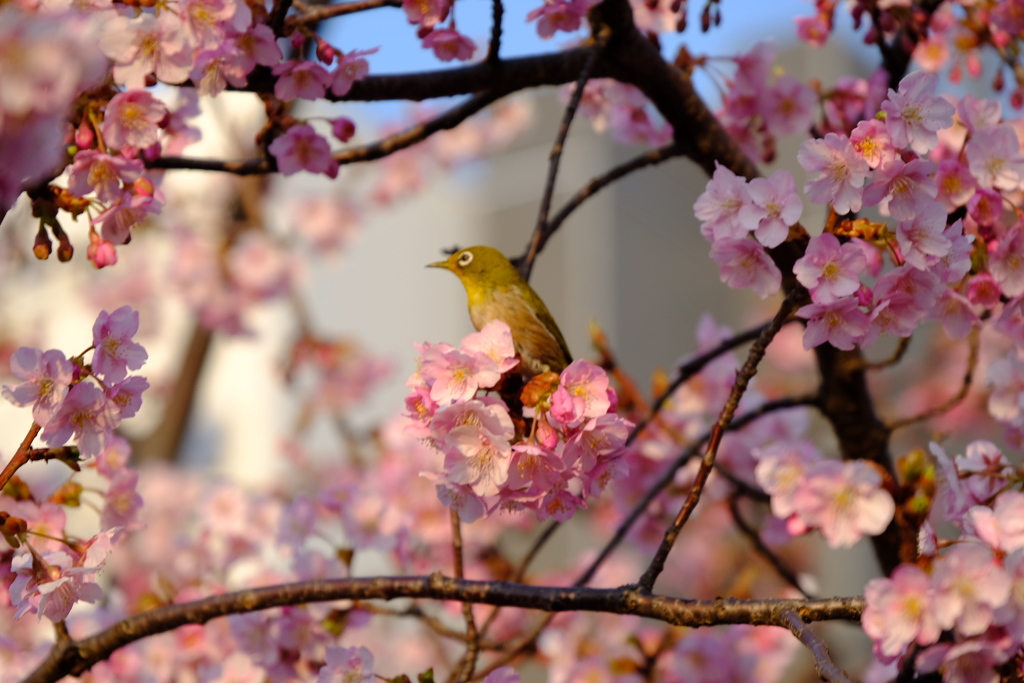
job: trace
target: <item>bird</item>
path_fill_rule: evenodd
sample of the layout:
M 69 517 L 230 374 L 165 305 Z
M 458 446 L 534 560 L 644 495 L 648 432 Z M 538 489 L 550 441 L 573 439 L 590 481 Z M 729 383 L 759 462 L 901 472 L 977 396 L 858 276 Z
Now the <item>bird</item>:
M 474 246 L 455 251 L 447 260 L 431 263 L 426 266 L 449 270 L 459 278 L 466 290 L 470 317 L 477 331 L 493 320 L 501 320 L 509 326 L 515 347 L 521 359 L 520 372 L 526 379 L 547 372 L 559 373 L 572 362 L 571 353 L 554 319 L 540 297 L 523 278 L 517 269 L 499 250 L 486 246 Z

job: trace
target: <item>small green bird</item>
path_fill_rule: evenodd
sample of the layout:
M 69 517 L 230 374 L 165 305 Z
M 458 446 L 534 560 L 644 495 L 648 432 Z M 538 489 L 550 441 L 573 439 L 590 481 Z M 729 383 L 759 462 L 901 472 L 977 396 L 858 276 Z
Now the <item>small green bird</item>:
M 467 292 L 470 317 L 477 331 L 492 320 L 500 320 L 509 325 L 516 349 L 521 358 L 522 373 L 528 378 L 547 371 L 560 372 L 571 362 L 571 354 L 557 325 L 540 297 L 521 276 L 515 266 L 498 250 L 486 246 L 475 246 L 456 251 L 447 260 L 428 264 L 428 267 L 446 268 L 459 277 Z

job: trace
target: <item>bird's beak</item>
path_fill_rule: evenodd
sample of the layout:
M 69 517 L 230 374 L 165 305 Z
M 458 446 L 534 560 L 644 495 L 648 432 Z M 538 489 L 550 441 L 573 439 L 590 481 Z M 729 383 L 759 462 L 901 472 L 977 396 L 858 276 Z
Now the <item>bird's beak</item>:
M 426 268 L 427 267 L 441 268 L 445 269 L 450 270 L 452 269 L 450 261 L 444 260 L 446 261 L 440 261 L 427 264 Z

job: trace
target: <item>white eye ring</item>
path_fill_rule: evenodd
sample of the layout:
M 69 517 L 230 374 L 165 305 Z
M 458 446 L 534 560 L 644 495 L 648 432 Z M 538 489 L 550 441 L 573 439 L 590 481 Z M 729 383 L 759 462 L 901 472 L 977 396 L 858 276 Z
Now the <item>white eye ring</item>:
M 474 257 L 473 253 L 467 251 L 460 255 L 457 261 L 457 264 L 462 267 L 468 266 L 472 262 Z

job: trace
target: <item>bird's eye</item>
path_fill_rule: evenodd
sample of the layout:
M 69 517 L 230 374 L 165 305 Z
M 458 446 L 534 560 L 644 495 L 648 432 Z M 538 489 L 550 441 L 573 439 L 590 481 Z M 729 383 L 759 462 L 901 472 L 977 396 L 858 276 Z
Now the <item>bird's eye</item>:
M 473 253 L 469 252 L 465 252 L 460 255 L 457 261 L 458 265 L 462 267 L 468 266 L 472 261 L 474 257 Z

